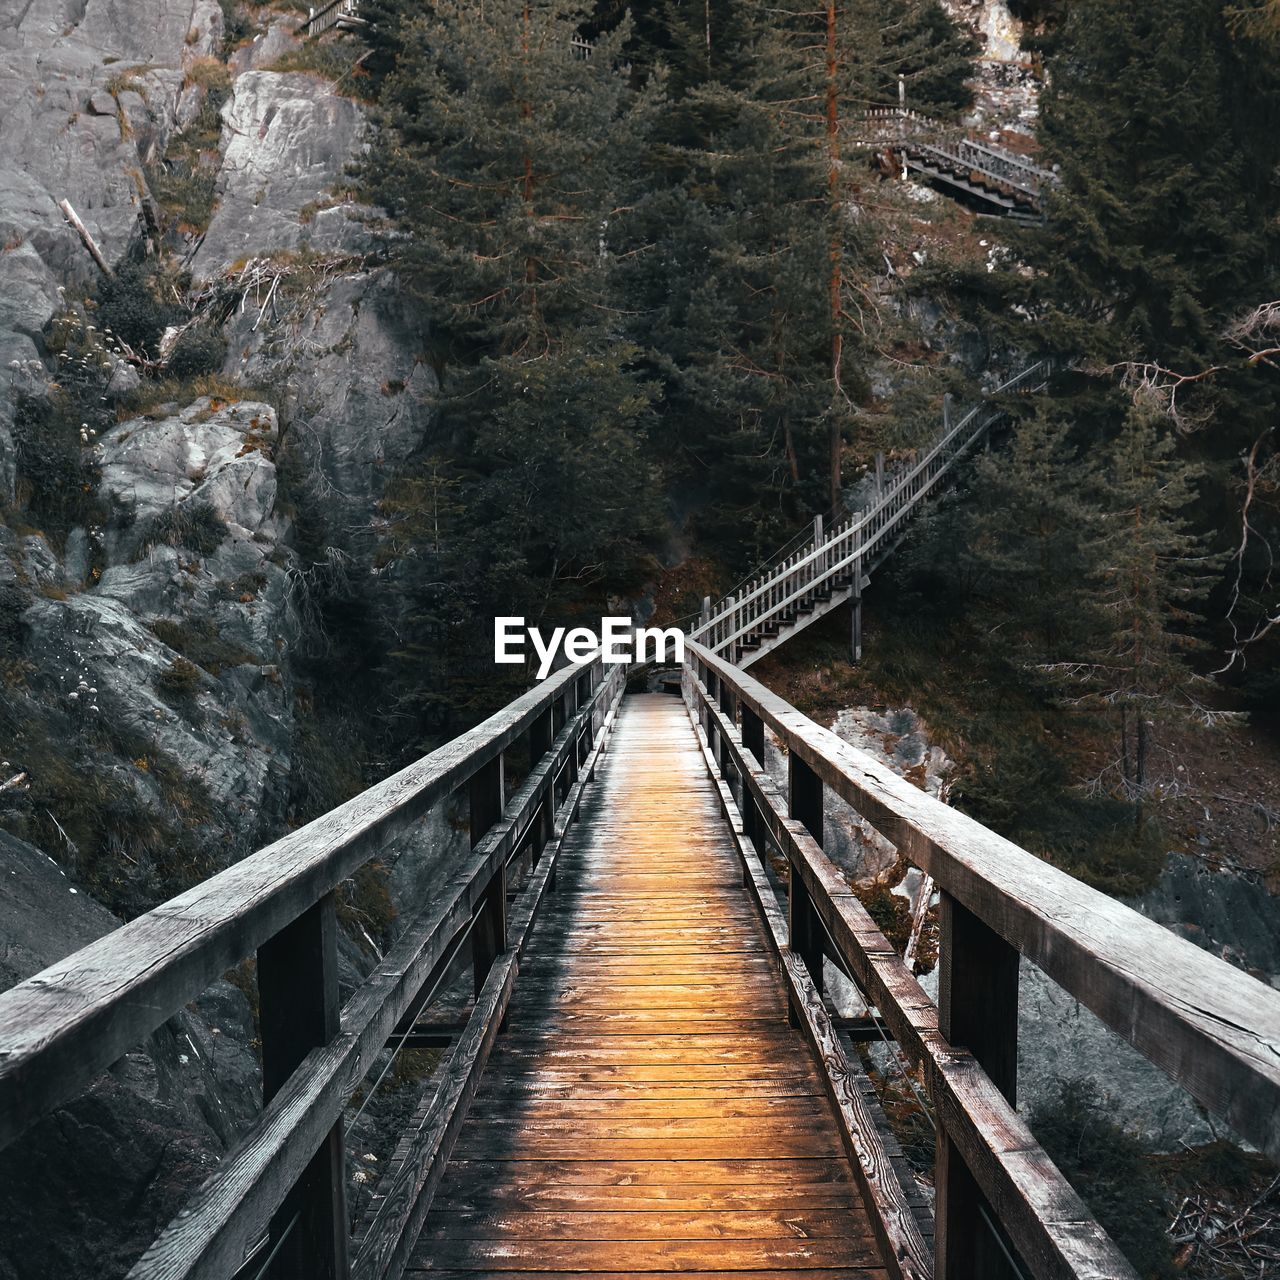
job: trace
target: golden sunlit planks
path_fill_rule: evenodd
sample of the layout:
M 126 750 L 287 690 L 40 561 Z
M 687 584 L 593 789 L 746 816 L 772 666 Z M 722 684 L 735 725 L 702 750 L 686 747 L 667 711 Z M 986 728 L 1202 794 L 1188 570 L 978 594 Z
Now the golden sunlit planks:
M 508 1028 L 499 1039 L 409 1268 L 438 1275 L 725 1275 L 748 1272 L 767 1280 L 881 1280 L 884 1275 L 819 1075 L 801 1037 L 787 1026 L 785 997 L 681 702 L 656 695 L 627 698 L 611 746 L 561 854 L 557 890 L 544 907 L 518 980 Z

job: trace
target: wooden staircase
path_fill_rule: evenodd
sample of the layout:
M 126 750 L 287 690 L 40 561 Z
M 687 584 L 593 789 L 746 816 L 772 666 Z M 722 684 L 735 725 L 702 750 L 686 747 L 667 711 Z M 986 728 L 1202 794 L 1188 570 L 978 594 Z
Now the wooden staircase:
M 1058 181 L 1056 174 L 1035 164 L 1030 158 L 903 107 L 879 107 L 868 110 L 858 144 L 892 152 L 904 173 L 913 171 L 946 190 L 959 192 L 991 210 L 1016 220 L 1039 221 L 1043 214 L 1043 194 Z
M 843 605 L 854 603 L 853 648 L 855 661 L 861 656 L 860 601 L 872 573 L 891 555 L 906 534 L 909 519 L 930 496 L 937 493 L 955 467 L 1007 411 L 1006 396 L 1031 393 L 1046 384 L 1049 363 L 1037 362 L 1002 383 L 954 424 L 945 416 L 942 436 L 929 452 L 892 482 L 879 488 L 874 502 L 864 511 L 842 515 L 828 531 L 822 518 L 815 519 L 812 534 L 780 552 L 771 566 L 741 585 L 713 606 L 709 598 L 690 637 L 744 669 L 785 641 Z

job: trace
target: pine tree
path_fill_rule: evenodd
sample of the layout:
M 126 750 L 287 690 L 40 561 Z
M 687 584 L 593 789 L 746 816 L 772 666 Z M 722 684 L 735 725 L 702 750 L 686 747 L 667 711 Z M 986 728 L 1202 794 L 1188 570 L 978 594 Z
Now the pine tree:
M 1050 45 L 1052 76 L 1042 102 L 1041 138 L 1046 160 L 1059 166 L 1061 182 L 1051 196 L 1049 227 L 1029 237 L 1024 250 L 1040 269 L 1033 301 L 1040 330 L 1058 353 L 1108 371 L 1102 386 L 1116 382 L 1116 367 L 1137 362 L 1186 376 L 1224 365 L 1220 375 L 1183 390 L 1187 419 L 1218 416 L 1204 452 L 1233 457 L 1270 409 L 1255 380 L 1234 372 L 1223 334 L 1236 314 L 1280 294 L 1280 228 L 1271 214 L 1280 198 L 1280 86 L 1276 63 L 1250 42 L 1233 38 L 1219 0 L 1153 0 L 1146 4 L 1116 4 L 1108 0 L 1074 0 L 1066 25 Z
M 1266 16 L 1262 4 L 1225 6 L 1218 0 L 1155 0 L 1143 5 L 1073 0 L 1064 26 L 1046 41 L 1052 77 L 1042 101 L 1041 140 L 1062 181 L 1048 199 L 1049 224 L 1025 238 L 1025 255 L 1038 269 L 1024 299 L 1036 324 L 1033 332 L 1064 361 L 1054 394 L 1060 406 L 1104 445 L 1121 433 L 1130 401 L 1159 399 L 1180 429 L 1179 452 L 1206 466 L 1204 509 L 1222 513 L 1214 522 L 1223 547 L 1227 528 L 1245 545 L 1239 591 L 1221 591 L 1214 612 L 1237 610 L 1221 639 L 1250 634 L 1268 589 L 1272 547 L 1280 545 L 1280 511 L 1265 486 L 1250 486 L 1244 473 L 1265 474 L 1276 455 L 1274 374 L 1236 345 L 1238 318 L 1280 295 L 1280 225 L 1273 215 L 1280 198 L 1280 66 L 1273 46 L 1240 16 Z M 1243 538 L 1245 494 L 1252 494 L 1249 537 Z
M 679 13 L 666 32 L 668 43 L 686 45 L 672 78 L 672 92 L 640 167 L 634 215 L 623 229 L 630 239 L 618 245 L 632 317 L 629 330 L 648 354 L 664 389 L 662 435 L 675 489 L 699 493 L 698 531 L 731 561 L 757 558 L 779 540 L 788 524 L 817 505 L 823 473 L 821 437 L 829 345 L 825 278 L 827 245 L 822 159 L 810 140 L 796 132 L 786 110 L 797 95 L 786 48 L 770 16 L 740 5 L 738 21 L 713 29 L 709 59 L 703 29 Z
M 1127 416 L 1122 430 L 1107 452 L 1100 494 L 1105 513 L 1095 582 L 1102 629 L 1087 661 L 1061 665 L 1060 674 L 1081 684 L 1083 704 L 1099 709 L 1114 722 L 1118 747 L 1101 778 L 1135 805 L 1140 830 L 1145 801 L 1159 780 L 1152 773 L 1152 752 L 1161 724 L 1202 722 L 1206 716 L 1194 693 L 1200 680 L 1190 664 L 1191 655 L 1205 643 L 1194 634 L 1203 620 L 1196 611 L 1222 563 L 1190 528 L 1187 513 L 1196 495 L 1197 468 L 1179 459 L 1171 427 L 1157 407 L 1138 404 Z
M 976 39 L 955 23 L 937 0 L 844 0 L 834 9 L 841 34 L 840 43 L 845 95 L 853 107 L 898 103 L 900 82 L 909 107 L 931 114 L 951 116 L 970 106 L 973 98 L 971 83 L 978 46 Z
M 402 656 L 439 646 L 438 626 L 447 618 L 461 662 L 489 660 L 493 614 L 570 617 L 599 610 L 604 585 L 626 583 L 653 525 L 652 477 L 643 455 L 650 414 L 648 387 L 634 369 L 636 352 L 620 330 L 607 237 L 644 113 L 619 66 L 626 29 L 601 38 L 590 57 L 575 56 L 572 41 L 587 14 L 565 0 L 447 0 L 399 24 L 396 62 L 381 87 L 375 143 L 365 170 L 368 192 L 408 234 L 395 246 L 398 269 L 433 317 L 444 448 L 402 486 L 390 550 L 411 562 L 396 567 L 411 598 L 421 634 L 396 649 Z M 412 508 L 412 496 L 429 494 L 439 475 L 454 495 L 431 557 L 417 551 L 436 514 Z M 411 686 L 423 673 L 411 663 L 405 678 Z
M 1096 497 L 1097 481 L 1093 466 L 1072 439 L 1069 425 L 1044 408 L 1017 423 L 1008 446 L 977 461 L 973 472 L 967 547 L 962 556 L 974 564 L 981 614 L 990 634 L 999 634 L 999 649 L 1038 684 L 1036 673 L 1050 665 L 1077 660 L 1087 654 L 1102 621 L 1094 602 L 1102 520 Z

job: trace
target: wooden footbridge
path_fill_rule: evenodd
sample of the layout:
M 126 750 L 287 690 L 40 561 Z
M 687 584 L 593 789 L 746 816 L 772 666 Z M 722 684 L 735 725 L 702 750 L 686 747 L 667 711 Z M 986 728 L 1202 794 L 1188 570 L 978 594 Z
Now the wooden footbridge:
M 743 643 L 736 630 L 710 643 L 688 642 L 680 697 L 625 693 L 624 668 L 591 662 L 562 669 L 473 730 L 367 792 L 0 996 L 0 1145 L 17 1142 L 237 963 L 256 956 L 264 1108 L 255 1124 L 128 1274 L 135 1279 L 374 1280 L 420 1273 L 449 1277 L 653 1276 L 835 1280 L 941 1277 L 1128 1280 L 1135 1274 L 1037 1144 L 1016 1109 L 1019 964 L 1035 964 L 1251 1144 L 1280 1157 L 1280 994 L 934 800 L 801 715 L 723 656 Z M 437 892 L 405 915 L 397 940 L 343 1005 L 338 990 L 336 903 L 344 880 L 446 801 L 467 808 L 471 851 L 440 871 Z M 851 804 L 938 887 L 941 933 L 940 998 L 931 1000 L 823 850 L 824 813 L 832 796 Z M 352 1220 L 344 1133 L 352 1099 L 423 1026 L 460 966 L 473 996 L 369 1204 Z M 890 1044 L 907 1065 L 937 1139 L 932 1174 L 913 1177 L 886 1123 L 857 1042 Z M 853 981 L 873 1014 L 844 1023 L 823 994 L 834 970 Z
M 1057 174 L 1036 164 L 1031 158 L 953 125 L 937 120 L 900 105 L 869 108 L 857 144 L 891 154 L 903 173 L 913 172 L 953 195 L 959 193 L 988 212 L 1025 221 L 1040 221 L 1044 211 L 1044 195 L 1058 181 Z

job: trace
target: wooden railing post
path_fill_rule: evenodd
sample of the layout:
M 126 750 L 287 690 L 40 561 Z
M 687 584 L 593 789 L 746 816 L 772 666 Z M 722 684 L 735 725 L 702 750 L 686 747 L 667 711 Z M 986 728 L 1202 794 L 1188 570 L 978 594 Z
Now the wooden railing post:
M 763 820 L 750 787 L 744 778 L 742 789 L 742 811 L 744 832 L 759 857 L 763 860 L 766 850 L 765 829 Z M 757 765 L 762 771 L 765 767 L 764 726 L 763 720 L 743 701 L 740 708 L 741 720 L 741 736 L 744 749 L 754 757 Z M 751 878 L 744 866 L 744 883 Z
M 723 777 L 737 799 L 737 772 L 733 764 L 730 743 L 726 741 L 723 734 L 717 734 L 719 749 L 716 757 Z M 733 723 L 736 717 L 736 698 L 731 688 L 723 679 L 720 683 L 719 708 L 729 722 Z
M 856 663 L 862 660 L 862 596 L 863 560 L 860 552 L 863 540 L 863 530 L 860 522 L 855 522 L 853 533 L 853 544 L 856 554 L 853 563 L 853 575 L 851 605 L 851 644 L 852 660 Z
M 506 948 L 506 869 L 504 865 L 493 877 L 477 907 L 477 916 L 472 932 L 472 957 L 475 994 L 479 995 L 494 961 Z M 469 781 L 470 823 L 470 844 L 474 849 L 502 816 L 505 801 L 503 757 L 500 753 L 474 773 Z
M 806 889 L 791 864 L 789 869 L 788 910 L 790 950 L 803 961 L 818 991 L 824 990 L 823 965 L 824 947 L 822 927 Z M 802 824 L 820 846 L 823 840 L 823 782 L 812 769 L 792 753 L 789 758 L 789 815 Z M 789 1014 L 793 1025 L 800 1025 L 800 1018 L 793 1008 Z
M 572 686 L 566 690 L 561 699 L 561 726 L 567 725 L 577 712 L 576 688 Z M 561 799 L 568 795 L 569 791 L 578 779 L 578 766 L 579 762 L 576 749 L 569 751 L 565 773 L 564 794 Z
M 264 1106 L 276 1095 L 309 1052 L 331 1040 L 341 1030 L 338 978 L 336 896 L 331 892 L 258 949 L 257 966 L 262 1052 Z M 268 1271 L 273 1280 L 304 1276 L 322 1280 L 347 1280 L 349 1229 L 345 1197 L 346 1184 L 343 1124 L 337 1121 L 272 1220 L 270 1235 L 273 1242 L 285 1237 Z
M 952 1046 L 967 1048 L 1011 1104 L 1016 1104 L 1019 952 L 973 914 L 944 892 L 940 902 L 939 1016 L 941 1033 Z M 972 1174 L 944 1129 L 938 1133 L 935 1179 L 936 1189 L 936 1280 L 1015 1280 L 1016 1274 L 988 1224 L 996 1221 Z
M 536 866 L 544 849 L 554 836 L 554 779 L 551 779 L 533 820 L 533 827 L 530 838 L 532 863 Z M 549 704 L 535 719 L 530 726 L 529 737 L 530 768 L 535 768 L 550 750 L 554 740 L 553 711 Z
M 707 736 L 709 746 L 714 754 L 718 755 L 716 748 L 716 729 L 715 722 L 709 711 L 709 705 L 717 700 L 719 687 L 716 674 L 708 667 L 704 666 L 702 676 L 707 698 L 707 705 L 701 708 L 701 715 L 704 731 Z

